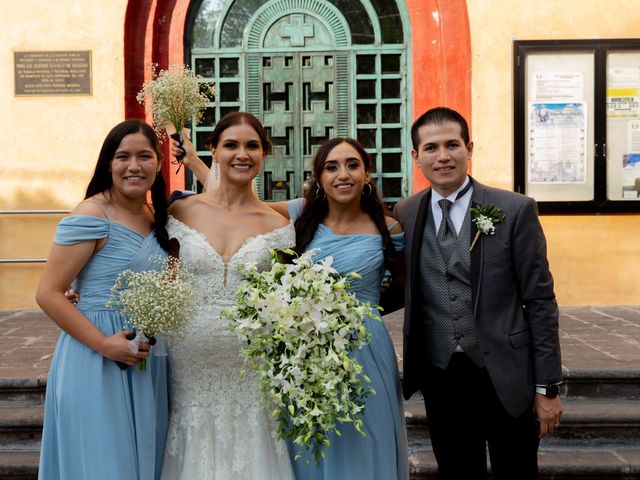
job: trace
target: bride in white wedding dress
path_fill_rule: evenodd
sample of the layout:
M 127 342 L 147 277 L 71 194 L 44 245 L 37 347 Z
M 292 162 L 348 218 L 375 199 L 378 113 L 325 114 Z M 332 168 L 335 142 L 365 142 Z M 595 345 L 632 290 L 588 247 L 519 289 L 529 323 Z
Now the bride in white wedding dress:
M 223 117 L 216 126 L 211 141 L 213 157 L 219 166 L 219 186 L 204 193 L 175 201 L 171 207 L 167 228 L 170 237 L 178 241 L 181 261 L 195 274 L 200 302 L 189 325 L 187 339 L 170 347 L 169 389 L 170 393 L 169 428 L 162 475 L 162 480 L 227 480 L 293 480 L 293 474 L 285 442 L 276 438 L 275 423 L 260 399 L 257 379 L 249 369 L 244 378 L 240 378 L 242 344 L 220 317 L 220 309 L 234 304 L 236 291 L 242 279 L 237 269 L 238 263 L 255 262 L 268 266 L 270 258 L 269 248 L 292 247 L 296 241 L 293 226 L 284 218 L 260 202 L 251 189 L 253 179 L 259 172 L 270 146 L 264 130 L 258 119 L 247 113 L 234 112 Z

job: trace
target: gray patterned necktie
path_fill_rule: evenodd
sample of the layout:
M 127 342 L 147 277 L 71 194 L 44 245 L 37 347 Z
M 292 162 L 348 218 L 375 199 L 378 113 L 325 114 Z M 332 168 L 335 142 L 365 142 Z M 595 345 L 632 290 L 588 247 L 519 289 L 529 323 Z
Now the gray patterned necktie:
M 438 203 L 442 211 L 442 218 L 437 235 L 437 239 L 439 244 L 442 255 L 447 265 L 456 242 L 457 236 L 450 214 L 450 209 L 453 204 L 452 200 L 442 199 L 438 201 Z

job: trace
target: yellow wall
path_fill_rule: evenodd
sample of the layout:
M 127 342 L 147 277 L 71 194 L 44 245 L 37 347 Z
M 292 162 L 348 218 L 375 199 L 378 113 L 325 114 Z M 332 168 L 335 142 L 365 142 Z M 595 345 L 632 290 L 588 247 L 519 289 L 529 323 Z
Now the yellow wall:
M 124 77 L 123 46 L 126 0 L 45 2 L 41 0 L 2 0 L 0 4 L 0 84 L 0 109 L 4 123 L 0 131 L 0 173 L 0 210 L 23 209 L 71 209 L 81 200 L 94 166 L 103 139 L 110 128 L 124 118 Z M 91 50 L 93 95 L 73 97 L 14 97 L 14 52 L 32 50 Z M 0 258 L 46 257 L 55 227 L 61 216 L 14 216 L 0 215 Z M 41 265 L 0 265 L 0 309 L 32 308 L 35 285 L 42 269 Z
M 620 38 L 637 38 L 640 21 L 640 2 L 623 0 L 538 0 L 528 3 L 521 0 L 467 0 L 471 34 L 472 66 L 472 114 L 474 149 L 473 175 L 479 180 L 498 187 L 513 189 L 513 63 L 512 54 L 513 40 Z M 555 279 L 558 302 L 563 305 L 640 304 L 638 276 L 640 272 L 640 215 L 601 215 L 597 216 L 544 216 L 542 220 L 549 246 L 549 259 Z
M 542 221 L 548 241 L 549 258 L 556 286 L 556 293 L 560 305 L 640 304 L 640 283 L 637 278 L 640 273 L 640 227 L 640 217 L 636 215 L 603 215 L 586 217 L 576 216 L 543 216 Z

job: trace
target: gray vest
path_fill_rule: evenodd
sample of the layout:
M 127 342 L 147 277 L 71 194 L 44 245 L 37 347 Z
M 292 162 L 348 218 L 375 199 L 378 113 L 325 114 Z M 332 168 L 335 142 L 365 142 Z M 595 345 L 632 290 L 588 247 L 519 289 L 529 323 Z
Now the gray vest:
M 436 236 L 433 215 L 429 212 L 425 225 L 419 259 L 419 283 L 422 297 L 421 306 L 421 318 L 423 323 L 424 341 L 431 364 L 442 369 L 446 368 L 455 349 L 458 344 L 480 368 L 484 363 L 478 341 L 473 312 L 469 245 L 470 247 L 471 215 L 468 209 L 466 215 L 448 264 L 445 264 Z

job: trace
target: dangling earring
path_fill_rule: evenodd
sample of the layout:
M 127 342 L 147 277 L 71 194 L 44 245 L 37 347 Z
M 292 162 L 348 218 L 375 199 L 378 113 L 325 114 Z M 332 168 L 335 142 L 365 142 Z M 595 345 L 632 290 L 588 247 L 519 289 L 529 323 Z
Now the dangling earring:
M 364 186 L 362 191 L 361 194 L 364 197 L 370 197 L 373 192 L 373 187 L 370 183 L 366 183 Z M 365 193 L 365 187 L 367 187 L 368 185 L 369 189 L 367 193 Z
M 204 185 L 204 191 L 210 191 L 215 190 L 219 186 L 220 180 L 220 173 L 219 164 L 217 160 L 213 159 L 207 178 Z
M 319 200 L 324 201 L 326 198 L 326 194 L 318 184 L 315 194 L 316 196 Z
M 220 181 L 220 171 L 219 162 L 218 160 L 214 160 L 214 180 L 216 185 L 219 185 Z

